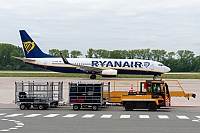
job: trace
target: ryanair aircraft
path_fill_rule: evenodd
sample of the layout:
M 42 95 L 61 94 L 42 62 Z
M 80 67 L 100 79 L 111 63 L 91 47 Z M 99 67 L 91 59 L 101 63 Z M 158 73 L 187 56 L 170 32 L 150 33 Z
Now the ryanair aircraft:
M 149 75 L 153 75 L 154 77 L 159 76 L 164 73 L 170 72 L 170 68 L 166 66 L 159 62 L 150 60 L 132 59 L 109 59 L 87 58 L 66 58 L 61 54 L 62 58 L 58 58 L 42 52 L 41 50 L 26 32 L 25 30 L 19 30 L 20 34 L 24 51 L 26 58 L 17 57 L 13 57 L 21 60 L 26 63 L 34 66 L 52 71 L 58 72 L 69 73 L 82 73 L 91 74 L 90 79 L 96 79 L 96 75 L 100 75 L 103 77 L 117 77 L 118 74 L 138 74 Z

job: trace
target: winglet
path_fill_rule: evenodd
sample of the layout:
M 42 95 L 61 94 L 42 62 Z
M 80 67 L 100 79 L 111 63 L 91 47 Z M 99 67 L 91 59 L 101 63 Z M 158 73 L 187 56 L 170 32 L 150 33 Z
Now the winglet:
M 66 58 L 62 53 L 60 53 L 61 57 L 62 58 L 64 63 L 66 64 L 70 64 Z

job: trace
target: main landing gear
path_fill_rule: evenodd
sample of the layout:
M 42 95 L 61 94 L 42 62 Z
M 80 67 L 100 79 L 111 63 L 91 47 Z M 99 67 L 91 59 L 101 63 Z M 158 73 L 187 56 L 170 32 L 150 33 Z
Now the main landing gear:
M 153 80 L 156 80 L 157 77 L 162 75 L 158 74 L 158 75 L 154 75 L 153 78 Z
M 153 80 L 156 80 L 156 77 L 161 75 L 154 75 L 153 78 Z
M 94 74 L 93 73 L 90 77 L 90 79 L 96 79 L 96 75 Z

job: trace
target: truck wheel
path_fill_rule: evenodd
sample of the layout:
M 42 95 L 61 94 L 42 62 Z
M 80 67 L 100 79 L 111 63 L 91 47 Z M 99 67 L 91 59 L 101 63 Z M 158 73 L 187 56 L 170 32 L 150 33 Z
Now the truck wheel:
M 125 105 L 126 112 L 127 111 L 132 111 L 134 109 L 134 105 L 133 102 L 127 102 Z
M 25 110 L 26 108 L 25 104 L 20 104 L 20 108 L 21 110 Z
M 73 110 L 77 111 L 78 110 L 80 109 L 80 106 L 76 104 L 74 105 L 73 106 Z
M 41 103 L 39 106 L 38 104 L 38 109 L 41 110 L 45 109 L 44 108 L 44 107 Z
M 148 109 L 151 111 L 156 111 L 157 110 L 157 106 L 155 102 L 150 102 L 148 105 Z
M 92 105 L 92 109 L 93 111 L 97 111 L 98 109 L 98 105 Z

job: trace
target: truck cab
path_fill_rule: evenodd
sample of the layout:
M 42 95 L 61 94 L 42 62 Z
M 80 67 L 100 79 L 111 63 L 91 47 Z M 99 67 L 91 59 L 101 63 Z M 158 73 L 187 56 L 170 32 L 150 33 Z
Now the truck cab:
M 132 92 L 132 91 L 125 95 L 122 95 L 121 97 L 121 101 L 126 110 L 129 111 L 135 109 L 149 109 L 150 111 L 154 111 L 161 107 L 171 106 L 170 105 L 170 95 L 167 83 L 161 80 L 147 80 L 144 82 L 140 82 L 140 90 L 136 92 Z

